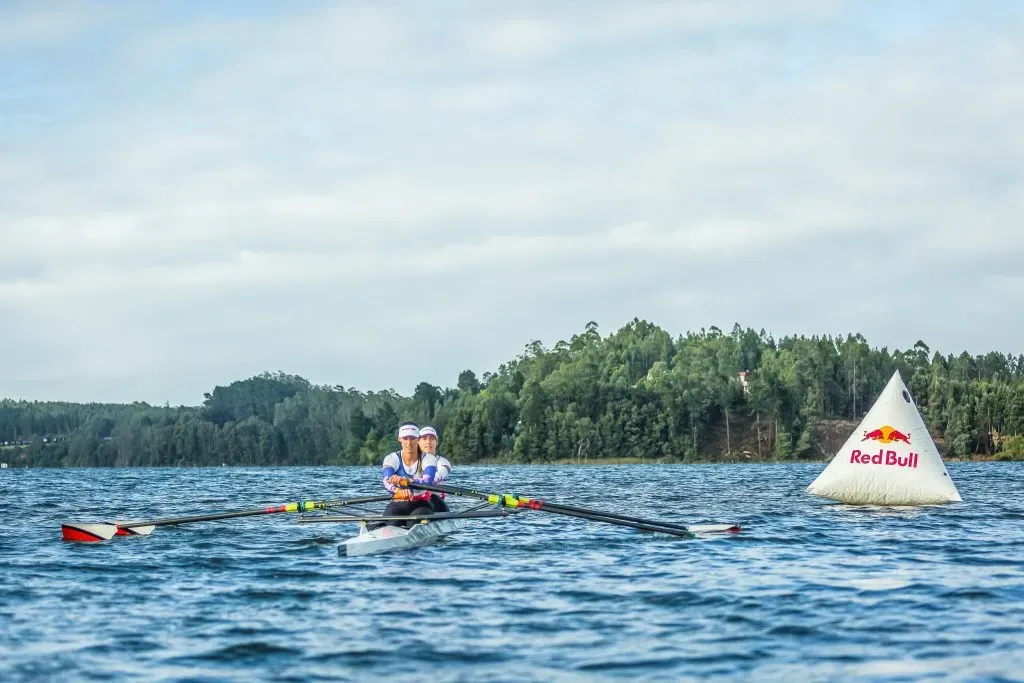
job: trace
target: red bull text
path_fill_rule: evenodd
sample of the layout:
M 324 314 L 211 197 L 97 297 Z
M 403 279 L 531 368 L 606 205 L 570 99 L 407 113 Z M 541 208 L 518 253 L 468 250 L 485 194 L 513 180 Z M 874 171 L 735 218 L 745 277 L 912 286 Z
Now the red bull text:
M 858 464 L 869 464 L 902 467 L 909 467 L 916 468 L 918 465 L 918 454 L 913 452 L 909 453 L 906 457 L 899 457 L 896 451 L 880 449 L 877 453 L 866 453 L 862 452 L 858 449 L 854 449 L 851 453 L 850 462 Z

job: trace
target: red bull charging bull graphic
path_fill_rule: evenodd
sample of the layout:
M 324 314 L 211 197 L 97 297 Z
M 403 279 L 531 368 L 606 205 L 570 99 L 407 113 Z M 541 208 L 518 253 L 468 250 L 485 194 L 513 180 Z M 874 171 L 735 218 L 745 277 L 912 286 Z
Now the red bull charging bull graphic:
M 918 463 L 918 453 L 911 452 L 903 458 L 895 450 L 887 450 L 883 448 L 874 453 L 863 452 L 858 449 L 854 449 L 851 454 L 850 463 L 867 464 L 917 468 Z M 911 442 L 909 433 L 902 432 L 889 425 L 886 425 L 869 431 L 865 431 L 862 441 L 873 441 L 884 444 L 900 442 L 909 446 Z
M 882 443 L 902 442 L 910 445 L 910 434 L 902 432 L 888 425 L 886 425 L 869 431 L 865 431 L 862 441 L 873 440 Z

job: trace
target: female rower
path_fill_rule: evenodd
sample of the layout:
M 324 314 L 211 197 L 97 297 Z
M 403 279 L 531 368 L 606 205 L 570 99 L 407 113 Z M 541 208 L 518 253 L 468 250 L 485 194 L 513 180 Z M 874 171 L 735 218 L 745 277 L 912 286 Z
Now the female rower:
M 426 454 L 436 457 L 436 471 L 432 483 L 439 484 L 446 480 L 452 468 L 450 461 L 437 453 L 438 437 L 436 430 L 430 426 L 424 426 L 419 433 L 419 448 Z M 448 512 L 449 508 L 445 505 L 443 493 L 432 493 L 429 499 L 430 505 L 435 512 Z
M 388 491 L 393 494 L 393 498 L 385 510 L 384 516 L 421 516 L 431 514 L 434 510 L 430 503 L 430 493 L 417 491 L 400 485 L 404 479 L 422 483 L 433 483 L 437 468 L 436 456 L 424 454 L 418 445 L 419 430 L 415 423 L 407 422 L 400 425 L 397 436 L 401 445 L 401 449 L 386 456 L 383 462 L 383 484 Z M 383 523 L 367 524 L 368 529 L 388 525 L 412 527 L 413 521 L 403 523 L 395 519 Z

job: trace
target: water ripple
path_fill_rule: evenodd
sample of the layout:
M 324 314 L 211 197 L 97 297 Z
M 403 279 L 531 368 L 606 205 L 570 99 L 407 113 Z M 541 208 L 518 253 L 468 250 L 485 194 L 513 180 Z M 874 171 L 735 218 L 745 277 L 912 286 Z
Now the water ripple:
M 815 500 L 801 493 L 822 465 L 527 467 L 460 467 L 457 483 L 690 523 L 739 522 L 745 531 L 729 538 L 689 541 L 530 511 L 511 519 L 483 520 L 436 544 L 401 553 L 357 558 L 338 557 L 337 545 L 355 530 L 352 525 L 298 525 L 294 516 L 278 515 L 157 529 L 153 535 L 93 545 L 60 543 L 60 521 L 158 517 L 255 507 L 294 500 L 377 494 L 373 468 L 310 468 L 3 471 L 0 475 L 0 680 L 353 681 L 412 676 L 440 681 L 537 681 L 765 679 L 812 681 L 855 680 L 1019 680 L 1024 666 L 1024 506 L 1020 491 L 1024 465 L 1013 463 L 951 463 L 949 468 L 966 502 L 960 505 L 911 509 L 861 508 Z M 663 480 L 672 479 L 678 499 L 663 500 Z

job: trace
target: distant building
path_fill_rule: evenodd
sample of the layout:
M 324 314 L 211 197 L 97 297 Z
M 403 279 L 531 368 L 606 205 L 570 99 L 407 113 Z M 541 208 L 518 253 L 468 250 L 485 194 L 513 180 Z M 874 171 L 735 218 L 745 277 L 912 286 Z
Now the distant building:
M 744 394 L 749 394 L 749 384 L 748 379 L 751 373 L 751 371 L 744 370 L 739 372 L 738 375 Z

